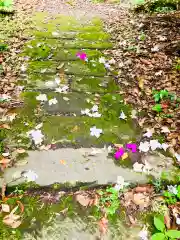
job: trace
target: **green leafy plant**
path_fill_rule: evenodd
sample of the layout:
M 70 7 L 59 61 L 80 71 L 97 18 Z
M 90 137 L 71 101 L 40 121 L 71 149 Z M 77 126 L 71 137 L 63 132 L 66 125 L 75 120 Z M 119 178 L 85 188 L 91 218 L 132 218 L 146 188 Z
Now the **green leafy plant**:
M 172 192 L 167 191 L 169 190 L 164 191 L 163 196 L 164 194 L 165 200 L 168 204 L 174 204 L 178 201 L 180 200 L 180 185 L 176 186 L 174 186 L 175 190 L 176 188 L 177 194 L 176 194 Z
M 115 214 L 116 211 L 119 207 L 119 200 L 118 191 L 112 187 L 108 187 L 105 191 L 99 190 L 101 191 L 98 191 L 99 196 L 100 194 L 100 199 L 98 207 L 100 209 L 104 209 L 107 215 L 111 215 Z
M 169 97 L 169 92 L 166 90 L 161 90 L 159 91 L 153 90 L 153 95 L 155 102 L 158 102 L 156 103 L 160 102 L 160 100 L 164 99 Z
M 161 240 L 176 239 L 180 238 L 180 231 L 176 230 L 167 230 L 165 225 L 164 222 L 164 216 L 160 215 L 158 216 L 154 216 L 154 225 L 159 232 L 153 234 L 151 238 L 151 240 Z
M 162 107 L 161 104 L 157 104 L 153 106 L 152 109 L 153 110 L 157 112 L 161 112 L 162 111 Z

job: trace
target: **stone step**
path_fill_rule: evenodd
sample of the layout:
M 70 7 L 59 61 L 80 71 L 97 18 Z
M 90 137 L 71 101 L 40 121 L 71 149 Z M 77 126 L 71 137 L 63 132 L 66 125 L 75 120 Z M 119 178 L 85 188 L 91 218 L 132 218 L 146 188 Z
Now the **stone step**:
M 43 73 L 41 74 L 48 73 L 57 73 L 59 72 L 58 68 L 62 68 L 65 74 L 71 75 L 90 76 L 97 76 L 101 77 L 106 75 L 107 72 L 103 64 L 101 64 L 97 61 L 98 62 L 84 62 L 79 60 L 70 62 L 60 62 L 52 61 L 48 60 L 50 61 L 33 61 L 29 62 L 27 71 L 28 75 L 30 73 Z
M 64 149 L 53 150 L 43 151 L 28 151 L 29 156 L 25 159 L 29 162 L 26 165 L 22 166 L 13 167 L 6 170 L 4 175 L 6 183 L 13 181 L 8 185 L 15 185 L 19 183 L 23 183 L 25 181 L 24 177 L 18 180 L 13 180 L 21 176 L 21 172 L 28 170 L 34 171 L 38 176 L 36 183 L 42 186 L 50 185 L 54 183 L 78 182 L 90 182 L 97 181 L 98 184 L 102 184 L 115 183 L 117 179 L 117 176 L 123 176 L 126 182 L 137 183 L 141 183 L 146 181 L 147 179 L 145 175 L 136 173 L 129 169 L 120 167 L 114 164 L 112 159 L 108 157 L 108 152 L 102 149 L 97 149 L 100 153 L 95 156 L 86 156 L 92 152 L 92 149 L 83 148 L 77 149 L 69 148 Z M 64 161 L 64 164 L 61 163 L 61 160 Z
M 62 84 L 69 85 L 70 83 L 70 87 L 71 91 L 88 93 L 86 92 L 99 93 L 115 93 L 120 90 L 120 86 L 116 84 L 115 80 L 111 77 L 107 76 L 102 77 L 86 76 L 85 77 L 70 75 L 64 75 L 64 78 L 60 80 Z M 44 73 L 46 74 L 39 74 L 21 75 L 19 82 L 20 85 L 26 86 L 26 91 L 29 89 L 31 92 L 33 89 L 37 91 L 46 90 L 48 89 L 54 91 L 58 86 L 56 82 L 55 83 L 55 79 L 60 79 L 59 75 Z M 47 82 L 51 83 L 53 84 L 47 84 L 49 83 Z
M 37 47 L 37 40 L 34 40 L 28 43 L 21 55 L 25 57 L 29 56 L 32 61 L 43 60 L 51 59 L 57 61 L 55 60 L 66 61 L 75 61 L 77 60 L 77 56 L 75 55 L 79 52 L 83 52 L 82 51 L 86 53 L 89 60 L 94 59 L 101 58 L 102 54 L 97 48 L 93 49 L 93 46 L 91 49 L 87 49 L 83 46 L 83 51 L 80 47 L 76 46 L 76 48 L 68 48 L 62 47 L 62 43 L 63 42 L 59 41 L 53 44 L 49 44 L 51 42 L 49 39 L 48 43 L 48 45 L 46 41 L 41 41 L 42 45 L 41 47 Z M 105 43 L 101 43 L 101 47 L 100 45 L 98 46 L 103 48 L 106 47 L 102 45 Z M 104 44 L 106 44 L 110 46 L 108 42 Z M 30 48 L 31 45 L 34 48 Z

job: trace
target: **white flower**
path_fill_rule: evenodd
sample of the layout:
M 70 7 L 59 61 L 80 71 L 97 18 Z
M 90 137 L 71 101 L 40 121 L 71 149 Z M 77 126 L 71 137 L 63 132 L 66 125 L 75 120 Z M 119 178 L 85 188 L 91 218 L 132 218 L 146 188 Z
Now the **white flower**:
M 176 224 L 179 225 L 180 225 L 180 218 L 178 216 L 176 219 Z
M 43 101 L 47 101 L 48 100 L 46 94 L 41 94 L 35 98 L 37 99 L 35 100 Z
M 122 110 L 121 113 L 119 117 L 120 119 L 124 119 L 124 121 L 127 117 Z
M 147 137 L 149 138 L 152 137 L 153 133 L 154 133 L 154 129 L 147 129 L 147 132 L 142 136 Z
M 3 158 L 4 157 L 7 157 L 11 154 L 8 152 L 4 153 L 2 153 Z
M 158 148 L 162 148 L 161 144 L 157 141 L 159 140 L 150 140 L 150 146 L 152 150 L 153 151 L 157 149 Z
M 36 145 L 41 144 L 44 138 L 44 136 L 41 131 L 42 130 L 33 130 L 29 132 L 28 131 L 28 135 L 30 135 L 35 144 Z
M 170 185 L 171 186 L 167 186 L 168 190 L 168 192 L 169 192 L 176 195 L 178 194 L 177 185 L 174 186 Z
M 89 109 L 85 108 L 87 109 L 81 110 L 81 114 L 84 115 L 89 115 L 90 111 L 90 109 Z
M 106 146 L 105 144 L 103 149 L 108 151 L 108 153 L 111 153 L 112 152 L 112 148 L 111 145 L 107 147 Z
M 101 114 L 97 112 L 91 114 L 92 117 L 97 117 L 95 118 L 101 117 Z
M 164 133 L 170 133 L 170 130 L 167 128 L 169 127 L 163 126 L 160 128 L 162 129 L 161 132 Z
M 143 170 L 144 165 L 142 164 L 140 164 L 137 162 L 133 164 L 133 170 L 136 172 L 142 172 Z
M 90 134 L 91 136 L 95 136 L 95 137 L 99 138 L 102 133 L 102 129 L 97 129 L 95 125 L 94 127 L 90 128 Z
M 97 112 L 98 110 L 98 105 L 94 105 L 91 110 L 93 112 Z
M 110 64 L 106 63 L 104 64 L 105 68 L 110 69 L 111 65 L 110 67 Z
M 138 236 L 139 236 L 141 240 L 148 240 L 148 232 L 145 228 L 139 232 Z
M 54 82 L 52 81 L 48 81 L 44 84 L 49 87 L 54 85 Z
M 56 104 L 58 103 L 57 99 L 55 98 L 49 100 L 49 105 Z
M 57 32 L 52 32 L 52 35 L 55 36 L 59 36 L 59 33 Z
M 56 76 L 55 81 L 58 86 L 60 83 L 61 82 L 59 77 L 57 77 Z
M 62 87 L 60 87 L 55 89 L 55 92 L 63 93 L 67 93 L 67 91 L 69 87 L 70 86 L 66 86 L 66 85 Z
M 100 57 L 99 59 L 99 63 L 105 64 L 106 62 L 106 61 L 104 57 Z
M 180 154 L 176 153 L 174 154 L 178 162 L 180 162 Z
M 24 72 L 27 70 L 27 67 L 23 64 L 20 69 L 23 73 Z
M 115 189 L 118 191 L 124 188 L 124 186 L 128 186 L 130 184 L 125 182 L 123 177 L 121 176 L 119 176 L 118 175 L 116 184 L 114 188 Z
M 145 141 L 146 142 L 140 142 L 139 148 L 140 152 L 148 152 L 150 147 L 150 146 L 149 142 Z
M 33 181 L 35 181 L 38 177 L 38 176 L 34 171 L 30 170 L 24 172 L 23 171 L 22 176 L 25 177 L 28 182 Z
M 166 149 L 169 148 L 169 145 L 166 143 L 162 143 L 161 146 L 164 151 L 168 150 Z

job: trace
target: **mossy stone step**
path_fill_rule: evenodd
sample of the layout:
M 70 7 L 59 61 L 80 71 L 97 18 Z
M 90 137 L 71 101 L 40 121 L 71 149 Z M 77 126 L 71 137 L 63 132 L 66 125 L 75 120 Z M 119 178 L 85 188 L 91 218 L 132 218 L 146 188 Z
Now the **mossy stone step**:
M 56 141 L 66 142 L 68 141 L 73 142 L 85 147 L 96 146 L 103 146 L 108 143 L 127 143 L 127 142 L 135 139 L 135 130 L 132 126 L 132 123 L 128 123 L 122 122 L 118 120 L 112 124 L 107 121 L 102 120 L 100 121 L 96 119 L 87 117 L 71 117 L 53 116 L 49 116 L 44 119 L 42 131 L 46 136 L 46 142 L 50 144 L 53 140 Z M 99 138 L 90 135 L 90 128 L 94 126 L 100 129 L 102 129 L 103 133 Z
M 53 31 L 42 31 L 30 30 L 26 30 L 24 33 L 24 35 L 30 37 L 28 36 L 32 36 L 35 38 L 40 38 L 59 39 L 76 39 L 74 38 L 81 40 L 101 41 L 104 41 L 110 39 L 110 35 L 101 31 L 97 32 L 96 34 L 92 32 L 85 32 L 81 33 L 75 32 L 58 32 L 58 34 L 53 34 Z
M 70 75 L 77 75 L 86 76 L 84 75 L 93 76 L 105 76 L 107 72 L 103 64 L 101 64 L 97 61 L 98 62 L 85 62 L 79 60 L 72 62 L 65 62 L 45 61 L 33 61 L 29 62 L 27 73 L 36 73 L 57 73 L 59 72 L 59 68 L 63 69 L 64 73 Z

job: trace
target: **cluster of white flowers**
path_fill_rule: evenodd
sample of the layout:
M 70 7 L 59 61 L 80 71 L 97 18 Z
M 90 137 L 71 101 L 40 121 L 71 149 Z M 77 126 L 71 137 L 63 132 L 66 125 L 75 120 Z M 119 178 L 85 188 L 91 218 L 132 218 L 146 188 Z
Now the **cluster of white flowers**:
M 157 149 L 157 148 L 162 149 L 165 151 L 166 151 L 169 146 L 168 144 L 164 143 L 160 144 L 158 140 L 150 140 L 150 142 L 146 141 L 144 142 L 140 142 L 139 148 L 140 152 L 147 152 L 151 149 L 153 151 Z

